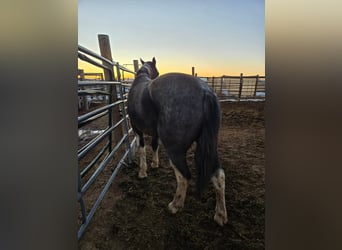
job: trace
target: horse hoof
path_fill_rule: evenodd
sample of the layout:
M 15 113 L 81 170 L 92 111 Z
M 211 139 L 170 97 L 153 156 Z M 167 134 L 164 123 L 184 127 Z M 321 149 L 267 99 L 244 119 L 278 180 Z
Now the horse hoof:
M 139 172 L 138 176 L 141 180 L 142 179 L 147 177 L 147 173 L 145 172 L 143 173 Z
M 214 221 L 220 225 L 221 226 L 222 226 L 228 222 L 228 220 L 227 215 L 222 214 L 218 213 L 216 213 L 214 217 Z
M 152 162 L 151 165 L 152 168 L 158 168 L 159 166 L 158 162 Z
M 180 209 L 174 205 L 173 202 L 170 202 L 168 205 L 168 207 L 171 213 L 174 214 Z

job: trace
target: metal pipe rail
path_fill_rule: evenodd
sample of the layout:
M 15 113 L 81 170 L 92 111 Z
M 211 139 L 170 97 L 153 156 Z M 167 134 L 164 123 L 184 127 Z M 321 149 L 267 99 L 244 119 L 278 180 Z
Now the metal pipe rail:
M 98 114 L 99 115 L 92 116 L 94 117 L 89 117 L 89 118 L 85 120 L 81 123 L 78 124 L 78 128 L 80 128 L 91 122 L 100 118 L 106 115 L 108 115 L 108 110 L 107 110 L 103 112 Z
M 78 86 L 80 87 L 85 86 L 102 85 L 122 85 L 121 82 L 115 81 L 88 81 L 84 80 L 82 81 L 78 81 Z
M 96 58 L 109 64 L 113 66 L 118 66 L 120 70 L 131 73 L 135 75 L 136 74 L 135 72 L 130 70 L 123 66 L 119 65 L 119 63 L 117 62 L 108 60 L 108 59 L 101 56 L 86 48 L 80 45 L 78 45 L 78 50 L 84 53 Z M 98 66 L 100 67 L 104 65 L 101 65 L 101 66 L 97 65 Z M 79 54 L 80 57 L 80 54 L 82 55 L 84 55 L 80 53 Z M 94 60 L 93 62 L 97 64 Z M 82 58 L 79 59 L 83 60 Z
M 98 67 L 111 71 L 112 69 L 95 61 L 83 54 L 79 52 L 78 53 L 78 58 L 84 61 L 86 61 Z
M 117 166 L 110 177 L 104 188 L 100 194 L 94 205 L 90 211 L 88 215 L 82 224 L 78 232 L 78 239 L 80 239 L 84 233 L 91 220 L 100 204 L 109 188 L 110 188 L 111 184 L 112 183 L 124 164 L 124 160 L 128 157 L 129 151 L 126 151 L 124 155 L 121 158 Z M 130 145 L 131 148 L 133 148 L 135 144 L 136 140 L 136 138 L 135 138 Z
M 82 178 L 83 177 L 87 174 L 100 158 L 108 148 L 109 145 L 108 141 L 106 144 L 94 158 L 82 171 L 80 174 Z
M 106 62 L 111 65 L 115 65 L 116 63 L 111 61 L 108 59 L 99 55 L 96 53 L 80 45 L 78 45 L 78 50 L 82 52 L 98 59 L 102 61 Z
M 80 126 L 80 124 L 89 118 L 95 115 L 97 115 L 123 102 L 123 100 L 120 100 L 105 106 L 92 111 L 79 117 L 78 118 L 79 128 Z
M 79 151 L 78 156 L 79 160 L 83 158 L 90 150 L 96 147 L 107 135 L 123 123 L 126 132 L 124 135 L 111 151 L 112 152 L 108 153 L 92 175 L 83 186 L 80 179 L 85 176 L 85 175 L 95 164 L 100 158 L 108 147 L 109 143 L 106 144 L 94 158 L 92 162 L 85 167 L 79 175 L 79 201 L 81 206 L 82 220 L 82 224 L 78 232 L 78 240 L 82 236 L 99 205 L 112 182 L 124 163 L 124 160 L 128 157 L 130 162 L 133 154 L 133 149 L 136 138 L 133 139 L 131 144 L 129 141 L 129 137 L 132 132 L 132 129 L 129 129 L 127 123 L 128 115 L 124 115 L 124 117 L 110 128 L 108 128 Z M 118 151 L 121 146 L 125 144 L 126 141 L 126 149 L 124 154 L 114 171 L 100 195 L 91 209 L 87 216 L 85 210 L 85 205 L 83 200 L 83 196 L 85 193 L 95 181 L 99 174 L 104 170 L 108 163 Z M 118 105 L 125 104 L 127 100 L 121 100 L 112 104 Z M 83 120 L 90 116 L 88 114 L 83 116 L 82 115 L 83 119 L 79 119 L 80 122 L 85 121 Z M 95 109 L 95 112 L 89 112 L 96 116 L 99 111 Z M 111 104 L 103 108 L 108 108 L 108 106 L 113 106 Z M 125 110 L 126 106 L 122 109 Z M 100 111 L 103 110 L 100 107 Z M 127 149 L 127 144 L 129 145 Z
M 89 188 L 91 185 L 95 180 L 97 176 L 101 173 L 108 163 L 112 158 L 119 148 L 123 143 L 127 137 L 129 135 L 127 134 L 126 133 L 116 145 L 113 149 L 110 154 L 107 155 L 107 156 L 101 163 L 93 174 L 83 186 L 80 193 L 83 195 Z
M 86 147 L 82 148 L 78 154 L 78 160 L 80 160 L 92 149 L 96 146 L 107 136 L 122 123 L 124 119 L 121 119 L 120 121 L 115 124 L 111 127 L 105 130 L 106 131 L 102 133 L 88 144 L 87 145 Z
M 131 163 L 135 149 L 136 138 L 130 125 L 127 113 L 127 89 L 132 85 L 127 82 L 121 82 L 121 76 L 120 71 L 134 74 L 136 73 L 120 65 L 118 62 L 112 61 L 78 44 L 78 58 L 105 70 L 106 81 L 78 81 L 78 87 L 81 88 L 89 87 L 98 85 L 107 87 L 106 91 L 100 88 L 88 90 L 80 89 L 79 96 L 99 94 L 108 95 L 108 103 L 104 106 L 96 109 L 78 117 L 78 129 L 104 116 L 108 116 L 108 127 L 85 145 L 78 150 L 78 159 L 79 163 L 93 150 L 94 154 L 85 166 L 79 166 L 78 177 L 78 201 L 80 205 L 81 219 L 81 224 L 79 228 L 77 238 L 81 238 L 99 206 L 109 188 L 127 159 Z M 114 170 L 106 181 L 105 185 L 94 203 L 87 214 L 86 203 L 84 200 L 84 195 L 91 190 L 90 187 L 98 178 L 102 172 L 111 171 L 107 167 L 109 162 L 115 157 L 120 162 L 116 162 Z M 122 136 L 116 137 L 115 133 L 122 130 Z M 117 73 L 117 80 L 114 80 L 114 66 Z M 129 138 L 133 136 L 132 140 Z M 99 144 L 105 142 L 104 144 Z

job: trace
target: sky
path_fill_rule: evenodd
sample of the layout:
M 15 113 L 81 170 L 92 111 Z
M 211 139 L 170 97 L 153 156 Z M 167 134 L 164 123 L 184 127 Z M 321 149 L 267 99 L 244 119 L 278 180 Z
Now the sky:
M 198 76 L 207 76 L 238 75 L 242 74 L 247 75 L 265 75 L 265 5 L 264 0 L 175 0 L 171 1 L 151 0 L 147 1 L 139 0 L 78 0 L 78 44 L 100 54 L 98 43 L 98 34 L 109 34 L 113 60 L 133 70 L 133 60 L 141 58 L 145 61 L 149 61 L 155 56 L 160 74 L 171 72 L 181 72 L 190 74 L 193 66 Z M 83 68 L 87 72 L 102 72 L 94 68 L 89 68 L 87 64 L 79 61 L 79 68 Z

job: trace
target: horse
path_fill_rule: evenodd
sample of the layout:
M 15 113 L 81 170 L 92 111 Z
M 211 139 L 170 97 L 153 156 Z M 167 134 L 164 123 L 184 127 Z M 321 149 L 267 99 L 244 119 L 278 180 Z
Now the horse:
M 175 213 L 183 208 L 188 185 L 191 175 L 186 162 L 186 154 L 191 145 L 196 141 L 195 160 L 197 175 L 196 188 L 199 195 L 211 180 L 215 189 L 216 203 L 214 221 L 222 226 L 228 222 L 225 201 L 225 174 L 219 162 L 217 148 L 218 134 L 220 122 L 220 107 L 216 95 L 202 79 L 182 73 L 168 73 L 160 76 L 156 66 L 156 60 L 154 56 L 152 61 L 145 62 L 140 58 L 142 65 L 137 72 L 128 94 L 127 109 L 132 128 L 137 137 L 137 145 L 140 157 L 138 177 L 143 178 L 147 177 L 146 153 L 144 139 L 144 134 L 151 136 L 153 154 L 151 167 L 156 169 L 159 165 L 158 152 L 159 142 L 163 145 L 169 158 L 169 162 L 174 171 L 177 183 L 177 187 L 173 199 L 168 205 L 170 212 Z

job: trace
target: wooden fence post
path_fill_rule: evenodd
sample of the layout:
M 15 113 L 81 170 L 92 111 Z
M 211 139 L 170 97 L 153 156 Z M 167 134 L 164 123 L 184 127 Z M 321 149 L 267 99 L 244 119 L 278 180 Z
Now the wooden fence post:
M 102 56 L 110 60 L 111 61 L 113 61 L 112 56 L 110 43 L 108 35 L 100 34 L 99 33 L 98 38 L 99 45 L 101 56 Z M 105 80 L 110 81 L 114 81 L 115 79 L 114 69 L 110 72 L 111 71 L 104 70 L 104 72 Z M 104 65 L 113 69 L 113 66 L 110 64 L 106 62 L 103 62 L 103 66 Z
M 214 76 L 212 76 L 212 87 L 215 93 L 216 93 L 215 83 Z
M 243 82 L 243 73 L 240 74 L 240 79 L 239 94 L 239 100 L 240 100 L 242 92 Z
M 100 34 L 99 33 L 98 38 L 101 55 L 102 56 L 110 60 L 111 61 L 113 61 L 112 56 L 109 37 L 108 35 Z M 109 109 L 109 116 L 108 123 L 109 127 L 113 127 L 113 122 L 115 123 L 119 121 L 120 119 L 120 112 L 119 107 L 118 105 L 114 107 Z M 104 69 L 104 74 L 106 82 L 107 81 L 115 81 L 114 66 L 106 62 L 103 62 L 103 64 L 111 69 L 111 71 L 107 70 Z M 109 90 L 110 93 L 109 98 L 109 103 L 112 103 L 118 100 L 117 93 L 117 89 L 115 85 L 110 85 Z M 122 129 L 121 129 L 116 128 L 113 132 L 114 141 L 117 142 L 121 139 L 122 135 Z M 111 152 L 112 148 L 112 136 L 110 133 L 109 138 L 109 149 Z
M 192 67 L 192 76 L 195 76 L 195 67 Z
M 137 72 L 139 69 L 139 61 L 137 60 L 133 60 L 134 70 L 134 72 Z
M 255 86 L 254 93 L 254 97 L 256 97 L 257 87 L 258 87 L 259 75 L 257 75 L 256 78 Z

